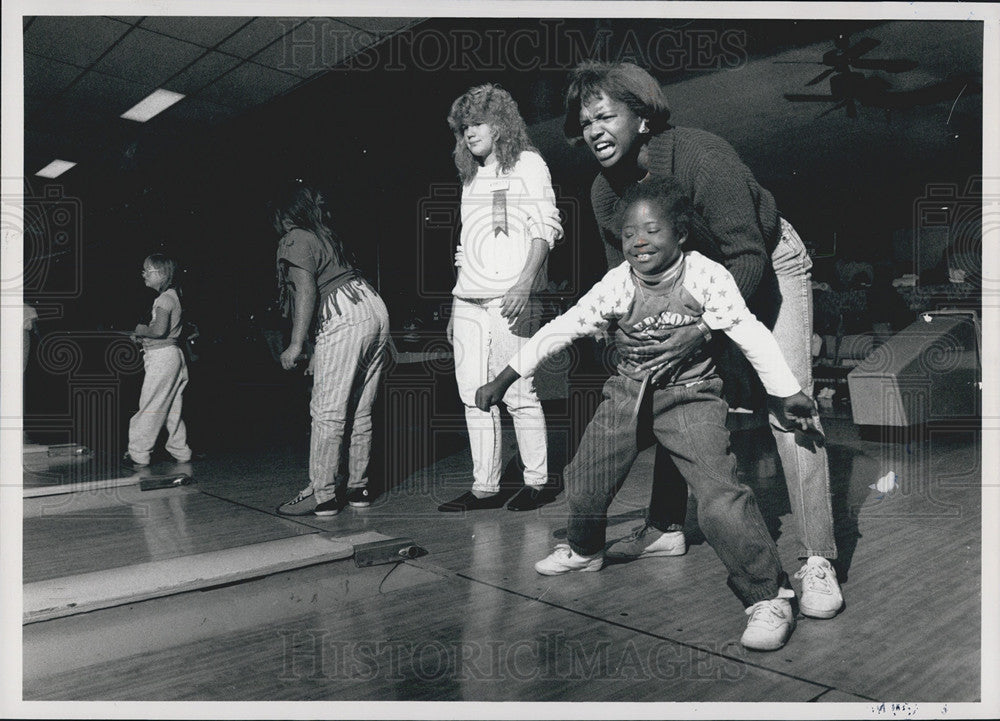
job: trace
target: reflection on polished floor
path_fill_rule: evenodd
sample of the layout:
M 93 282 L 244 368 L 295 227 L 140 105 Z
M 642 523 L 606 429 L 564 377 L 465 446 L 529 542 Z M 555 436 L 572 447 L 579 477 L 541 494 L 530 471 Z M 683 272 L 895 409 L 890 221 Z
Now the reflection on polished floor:
M 307 446 L 302 437 L 266 450 L 223 449 L 192 465 L 196 485 L 144 493 L 133 486 L 25 500 L 24 581 L 29 582 L 307 534 L 328 533 L 341 538 L 368 531 L 414 539 L 428 554 L 415 559 L 360 569 L 348 559 L 23 626 L 24 698 L 28 700 L 651 701 L 820 701 L 869 703 L 901 699 L 928 704 L 980 699 L 981 478 L 979 422 L 922 429 L 907 438 L 863 438 L 843 412 L 826 416 L 845 610 L 829 621 L 801 618 L 788 646 L 774 653 L 748 653 L 737 644 L 746 620 L 740 604 L 726 586 L 724 568 L 698 531 L 695 503 L 689 511 L 687 556 L 611 564 L 599 573 L 542 578 L 532 568 L 565 534 L 565 497 L 532 513 L 495 510 L 443 515 L 435 507 L 467 487 L 471 464 L 459 427 L 435 430 L 430 461 L 388 486 L 368 509 L 349 508 L 334 518 L 281 519 L 273 509 L 303 486 Z M 768 456 L 747 459 L 760 437 L 743 431 L 734 435 L 744 479 L 753 488 L 790 574 L 797 569 L 786 491 Z M 625 535 L 641 519 L 648 492 L 653 453 L 646 450 L 611 508 L 610 540 Z M 570 436 L 556 418 L 550 428 L 552 455 L 564 463 Z M 42 473 L 50 484 L 87 476 L 84 470 Z M 871 487 L 891 469 L 899 486 L 888 493 Z

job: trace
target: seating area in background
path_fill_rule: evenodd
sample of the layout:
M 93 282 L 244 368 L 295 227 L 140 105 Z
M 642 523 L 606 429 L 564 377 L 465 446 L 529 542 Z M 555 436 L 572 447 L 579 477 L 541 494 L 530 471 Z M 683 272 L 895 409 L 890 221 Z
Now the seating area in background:
M 875 264 L 857 260 L 841 259 L 818 269 L 813 282 L 814 316 L 812 349 L 817 397 L 822 402 L 850 403 L 847 378 L 853 369 L 863 365 L 879 348 L 923 317 L 940 312 L 959 312 L 978 328 L 981 292 L 978 258 L 945 254 L 937 265 L 918 274 L 897 274 L 894 265 L 888 262 Z M 967 342 L 949 337 L 942 339 L 927 339 L 935 353 L 967 354 L 974 350 Z M 974 353 L 976 368 L 979 354 Z

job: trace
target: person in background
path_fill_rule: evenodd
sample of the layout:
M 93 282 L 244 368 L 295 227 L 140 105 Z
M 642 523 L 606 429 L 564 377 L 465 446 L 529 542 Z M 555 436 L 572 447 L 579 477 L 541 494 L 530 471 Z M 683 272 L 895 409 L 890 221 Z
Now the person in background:
M 311 334 L 315 336 L 315 349 L 304 372 L 314 375 L 310 406 L 311 424 L 308 486 L 277 508 L 277 513 L 289 516 L 335 516 L 348 505 L 359 508 L 370 506 L 369 469 L 372 439 L 372 411 L 384 370 L 389 339 L 389 319 L 385 303 L 349 260 L 343 243 L 332 228 L 331 216 L 323 193 L 296 180 L 286 185 L 272 203 L 272 224 L 280 237 L 276 256 L 281 308 L 293 320 L 290 341 L 279 357 L 283 369 L 292 371 L 304 358 L 303 351 Z M 347 467 L 346 480 L 341 473 L 342 465 Z
M 132 334 L 132 340 L 141 343 L 144 357 L 144 377 L 140 394 L 139 409 L 129 422 L 128 447 L 121 464 L 123 468 L 132 470 L 147 467 L 161 428 L 167 429 L 166 449 L 180 464 L 191 461 L 192 452 L 187 442 L 186 426 L 181 416 L 183 392 L 189 380 L 187 365 L 179 344 L 182 328 L 181 293 L 177 283 L 179 273 L 177 261 L 162 253 L 153 253 L 145 259 L 141 276 L 146 286 L 157 293 L 152 308 L 150 324 L 138 324 Z
M 501 420 L 498 408 L 479 409 L 475 402 L 476 388 L 489 381 L 540 325 L 541 306 L 536 294 L 547 287 L 546 258 L 563 232 L 547 165 L 531 144 L 524 121 L 511 95 L 499 86 L 489 84 L 473 87 L 453 102 L 447 121 L 455 136 L 454 160 L 463 184 L 461 204 L 461 235 L 456 254 L 457 277 L 447 335 L 454 346 L 456 380 L 465 411 L 473 464 L 472 489 L 438 507 L 441 512 L 459 512 L 500 507 L 504 500 L 499 492 L 502 465 Z M 511 416 L 524 469 L 524 486 L 506 505 L 510 511 L 525 511 L 537 508 L 553 498 L 552 486 L 548 486 L 546 425 L 542 407 L 532 379 L 524 379 L 511 385 L 503 400 Z

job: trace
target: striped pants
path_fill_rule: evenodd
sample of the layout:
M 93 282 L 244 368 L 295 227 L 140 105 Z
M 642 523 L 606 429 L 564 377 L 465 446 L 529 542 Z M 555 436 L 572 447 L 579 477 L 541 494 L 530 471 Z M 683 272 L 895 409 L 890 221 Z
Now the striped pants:
M 316 502 L 321 503 L 332 499 L 343 482 L 342 465 L 347 467 L 347 488 L 367 487 L 372 435 L 372 411 L 383 371 L 389 338 L 388 314 L 383 301 L 367 282 L 357 279 L 346 283 L 328 297 L 321 311 L 322 326 L 317 336 L 313 367 L 314 377 L 310 408 L 312 418 L 309 475 Z

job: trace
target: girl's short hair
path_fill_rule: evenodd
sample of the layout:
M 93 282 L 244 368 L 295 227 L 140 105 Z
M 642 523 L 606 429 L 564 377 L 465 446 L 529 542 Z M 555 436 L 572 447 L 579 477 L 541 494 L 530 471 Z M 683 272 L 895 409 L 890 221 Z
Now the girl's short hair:
M 497 134 L 494 140 L 494 153 L 502 171 L 511 171 L 523 151 L 535 149 L 528 135 L 526 125 L 513 98 L 508 91 L 496 84 L 488 83 L 471 88 L 453 102 L 447 120 L 455 136 L 456 142 L 453 153 L 456 166 L 463 184 L 469 184 L 475 176 L 480 164 L 468 148 L 463 137 L 466 126 L 488 123 L 493 127 Z
M 165 288 L 176 288 L 179 280 L 178 275 L 178 264 L 173 258 L 163 253 L 157 252 L 148 256 L 144 262 L 156 270 L 161 272 L 166 279 L 166 284 Z
M 640 201 L 649 201 L 659 207 L 667 221 L 671 223 L 675 236 L 686 236 L 690 229 L 694 212 L 693 204 L 688 194 L 676 180 L 669 176 L 653 176 L 644 182 L 634 184 L 627 189 L 619 205 L 620 209 L 617 220 L 617 227 L 621 228 L 624 215 L 628 208 Z
M 638 116 L 646 119 L 650 132 L 655 134 L 669 127 L 670 109 L 665 95 L 658 81 L 644 69 L 628 62 L 616 63 L 587 61 L 582 63 L 571 72 L 565 102 L 564 134 L 574 144 L 582 141 L 582 130 L 579 119 L 581 106 L 590 100 L 603 94 L 625 104 Z

